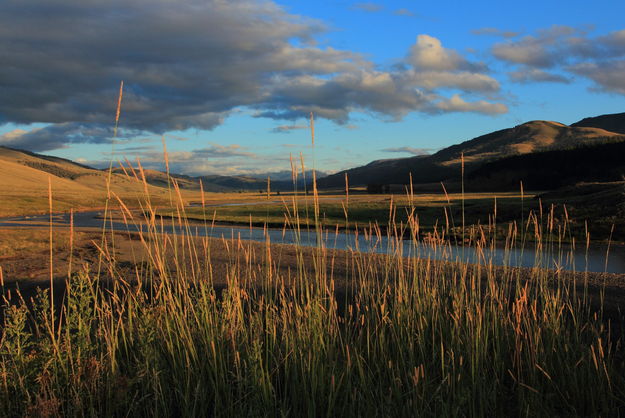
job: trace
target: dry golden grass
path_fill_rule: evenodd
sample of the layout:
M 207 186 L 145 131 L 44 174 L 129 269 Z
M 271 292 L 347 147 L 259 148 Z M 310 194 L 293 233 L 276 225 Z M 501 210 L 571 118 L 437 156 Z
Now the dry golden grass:
M 45 159 L 18 151 L 0 147 L 0 216 L 5 216 L 40 213 L 48 211 L 48 181 L 50 180 L 53 196 L 53 210 L 63 211 L 71 209 L 80 210 L 103 207 L 107 196 L 107 172 L 88 168 L 60 159 L 53 158 Z M 155 204 L 166 204 L 169 200 L 170 192 L 163 188 L 143 184 L 139 179 L 123 174 L 111 174 L 111 191 L 132 206 L 136 206 L 146 192 L 146 188 Z M 184 198 L 194 199 L 199 193 L 184 193 Z
M 48 232 L 47 228 L 2 228 L 0 231 L 0 260 L 7 257 L 22 256 L 28 254 L 46 253 L 50 247 Z M 54 230 L 53 251 L 59 251 L 69 249 L 70 235 L 69 230 Z M 84 232 L 74 232 L 74 240 L 81 242 L 88 234 Z

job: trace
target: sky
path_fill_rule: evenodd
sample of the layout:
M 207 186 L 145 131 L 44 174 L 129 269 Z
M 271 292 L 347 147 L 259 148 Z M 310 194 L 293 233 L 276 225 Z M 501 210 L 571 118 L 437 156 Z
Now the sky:
M 257 174 L 290 170 L 290 155 L 297 161 L 302 152 L 307 166 L 331 173 L 377 160 L 424 154 L 497 130 L 539 119 L 571 124 L 585 117 L 625 111 L 625 1 L 548 0 L 516 2 L 399 0 L 360 2 L 347 0 L 285 1 L 227 0 L 5 0 L 0 3 L 0 145 L 62 157 L 98 167 L 107 167 L 111 161 L 140 160 L 145 167 L 164 169 L 163 141 L 167 147 L 171 170 L 183 174 Z M 120 81 L 124 86 L 118 133 L 113 135 Z M 315 119 L 315 143 L 312 147 L 309 116 L 312 111 Z

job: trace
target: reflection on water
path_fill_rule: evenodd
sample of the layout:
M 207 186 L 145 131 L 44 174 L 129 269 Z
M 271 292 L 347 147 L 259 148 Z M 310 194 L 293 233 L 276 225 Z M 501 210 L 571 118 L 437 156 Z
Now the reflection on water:
M 442 260 L 500 265 L 530 267 L 557 268 L 566 270 L 615 273 L 625 273 L 625 249 L 621 247 L 612 247 L 606 260 L 606 247 L 596 246 L 589 249 L 577 249 L 573 251 L 568 247 L 547 246 L 537 253 L 533 248 L 517 249 L 488 248 L 480 250 L 470 247 L 449 245 L 434 247 L 408 240 L 398 241 L 382 237 L 368 238 L 350 233 L 338 233 L 326 231 L 321 235 L 325 248 L 378 253 L 393 253 L 408 257 L 418 257 Z M 237 238 L 265 242 L 268 236 L 272 243 L 297 244 L 304 246 L 317 246 L 318 237 L 315 231 L 302 231 L 299 235 L 291 230 L 284 230 L 240 227 L 232 226 L 191 226 L 191 232 L 198 236 L 207 236 L 219 238 Z M 48 214 L 39 216 L 4 218 L 0 220 L 0 227 L 15 226 L 48 226 L 50 218 Z M 103 221 L 101 212 L 84 212 L 74 214 L 74 227 L 102 228 Z M 107 223 L 107 229 L 134 232 L 147 229 L 145 225 L 126 224 L 114 221 Z M 52 220 L 54 225 L 62 227 L 69 225 L 69 214 L 54 214 Z M 184 232 L 181 228 L 169 225 L 158 232 L 179 234 Z

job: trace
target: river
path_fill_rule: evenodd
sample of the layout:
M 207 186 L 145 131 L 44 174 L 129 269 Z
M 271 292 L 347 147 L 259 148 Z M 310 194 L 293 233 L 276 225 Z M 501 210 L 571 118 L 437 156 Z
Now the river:
M 410 240 L 399 241 L 385 237 L 377 237 L 369 238 L 349 232 L 336 232 L 324 231 L 321 238 L 325 247 L 329 249 L 352 250 L 363 252 L 386 253 L 397 253 L 407 257 L 418 257 L 442 260 L 524 267 L 537 267 L 578 271 L 618 273 L 625 274 L 625 248 L 621 246 L 613 246 L 607 252 L 607 244 L 594 244 L 587 250 L 583 248 L 572 249 L 569 245 L 546 245 L 538 254 L 530 243 L 526 248 L 507 249 L 496 247 L 479 250 L 473 247 L 448 245 L 435 247 Z M 209 226 L 195 225 L 190 227 L 194 235 L 220 238 L 237 238 L 265 242 L 268 236 L 271 243 L 288 244 L 296 244 L 313 247 L 318 243 L 317 232 L 302 230 L 299 235 L 292 230 L 253 228 L 237 226 Z M 49 227 L 50 215 L 36 215 L 34 216 L 0 218 L 0 227 Z M 103 222 L 101 211 L 74 213 L 74 228 L 102 228 Z M 141 224 L 128 224 L 114 220 L 107 222 L 107 230 L 136 232 L 147 227 Z M 53 227 L 66 228 L 70 224 L 69 214 L 53 214 Z M 161 232 L 171 234 L 184 232 L 181 228 L 166 224 Z

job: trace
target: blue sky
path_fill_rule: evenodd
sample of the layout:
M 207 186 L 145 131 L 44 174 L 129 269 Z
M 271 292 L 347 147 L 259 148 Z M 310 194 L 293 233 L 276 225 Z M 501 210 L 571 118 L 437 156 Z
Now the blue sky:
M 331 1 L 167 0 L 91 1 L 67 0 L 8 0 L 0 5 L 0 60 L 6 64 L 0 71 L 0 144 L 64 157 L 95 165 L 106 165 L 109 159 L 140 158 L 144 164 L 158 169 L 163 163 L 161 137 L 165 136 L 174 171 L 190 174 L 242 174 L 289 170 L 289 154 L 304 153 L 309 165 L 313 165 L 307 116 L 311 110 L 316 114 L 315 166 L 329 172 L 364 164 L 376 159 L 404 157 L 429 152 L 496 130 L 539 118 L 570 124 L 584 117 L 625 111 L 625 3 L 621 1 L 528 1 L 504 6 L 501 2 Z M 111 129 L 119 80 L 125 83 L 119 138 L 113 143 Z

